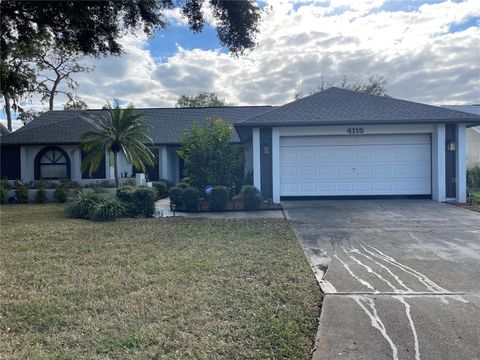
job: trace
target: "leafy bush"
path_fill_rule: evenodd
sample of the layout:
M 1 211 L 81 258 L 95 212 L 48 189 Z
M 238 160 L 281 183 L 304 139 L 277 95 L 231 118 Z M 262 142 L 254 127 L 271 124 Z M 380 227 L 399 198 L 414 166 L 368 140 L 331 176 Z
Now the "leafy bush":
M 144 186 L 137 187 L 129 186 L 122 186 L 117 191 L 117 198 L 123 203 L 126 210 L 126 214 L 131 217 L 140 216 L 151 217 L 155 211 L 155 202 L 157 198 L 157 193 L 156 189 Z
M 7 177 L 4 177 L 0 182 L 0 188 L 7 190 L 10 190 L 12 188 L 9 182 Z
M 81 219 L 90 219 L 90 217 L 93 213 L 94 209 L 100 204 L 109 201 L 113 196 L 105 191 L 96 190 L 92 191 L 79 191 L 75 196 L 71 204 L 67 209 L 67 214 L 69 217 Z
M 41 187 L 39 188 L 38 188 L 35 194 L 35 202 L 38 203 L 46 203 L 47 199 L 47 193 L 45 189 L 46 188 Z
M 67 200 L 68 193 L 64 186 L 58 185 L 53 194 L 53 198 L 55 202 L 61 203 L 65 203 Z
M 164 182 L 167 186 L 167 190 L 168 190 L 173 187 L 174 187 L 175 184 L 171 181 L 167 179 L 161 179 L 158 181 L 160 181 Z
M 176 206 L 177 209 L 182 207 L 183 205 L 182 194 L 183 196 L 183 189 L 179 187 L 174 187 L 169 190 L 170 200 L 170 202 L 171 204 Z
M 114 180 L 103 180 L 97 182 L 88 184 L 83 187 L 87 188 L 115 188 L 115 184 Z
M 0 188 L 0 204 L 4 204 L 7 203 L 7 192 L 8 190 L 2 186 Z
M 81 188 L 80 184 L 77 182 L 67 178 L 61 178 L 59 182 L 61 186 L 62 186 L 67 189 L 70 189 Z
M 469 189 L 476 189 L 480 188 L 480 164 L 476 164 L 476 165 L 468 169 L 467 170 L 467 185 Z
M 28 189 L 26 186 L 19 182 L 16 182 L 15 185 L 15 196 L 18 203 L 27 203 L 28 201 Z
M 168 191 L 167 184 L 163 181 L 154 181 L 153 183 L 152 181 L 152 185 L 157 191 L 157 199 L 159 199 L 167 195 L 168 195 Z
M 89 218 L 94 221 L 112 221 L 125 215 L 126 210 L 122 203 L 112 195 L 108 194 L 103 200 L 99 202 L 91 209 L 89 214 Z
M 177 187 L 182 188 L 180 189 L 185 189 L 190 186 L 188 183 L 182 182 L 178 182 L 176 186 Z
M 132 203 L 134 211 L 135 216 L 141 215 L 147 217 L 152 217 L 155 211 L 155 203 L 157 196 L 157 192 L 152 188 L 144 186 L 141 186 L 134 189 L 132 196 Z
M 135 187 L 134 186 L 126 185 L 127 186 L 123 186 L 117 189 L 116 195 L 119 200 L 123 202 L 130 203 L 132 202 L 133 196 L 133 192 L 135 191 Z
M 224 210 L 226 207 L 230 198 L 230 192 L 228 188 L 224 186 L 215 186 L 212 190 L 210 197 L 211 197 L 211 206 L 212 210 L 219 211 Z
M 248 210 L 260 208 L 259 207 L 261 203 L 261 195 L 259 190 L 254 186 L 250 185 L 247 185 L 242 187 L 241 193 L 243 200 L 245 209 L 250 209 Z
M 178 153 L 180 158 L 184 160 L 184 170 L 185 176 L 191 179 L 190 184 L 199 189 L 204 189 L 206 185 L 213 184 L 223 185 L 232 188 L 238 188 L 243 184 L 245 159 L 243 148 L 239 145 L 231 144 L 232 128 L 228 122 L 218 119 L 203 126 L 196 122 L 193 123 L 191 131 L 184 131 L 180 141 L 181 145 L 181 149 Z
M 200 199 L 200 193 L 196 188 L 192 187 L 189 186 L 183 190 L 182 196 L 183 204 L 185 208 L 190 210 L 194 210 L 198 209 L 198 207 Z

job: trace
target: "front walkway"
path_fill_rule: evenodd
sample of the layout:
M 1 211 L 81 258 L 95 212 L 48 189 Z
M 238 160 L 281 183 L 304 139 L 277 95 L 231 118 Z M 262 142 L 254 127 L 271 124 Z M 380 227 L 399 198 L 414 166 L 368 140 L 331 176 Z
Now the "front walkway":
M 370 360 L 383 359 L 480 359 L 480 281 L 480 214 L 429 200 L 325 200 L 321 201 L 290 201 L 282 203 L 296 235 L 305 252 L 325 294 L 316 346 L 313 359 L 366 359 Z

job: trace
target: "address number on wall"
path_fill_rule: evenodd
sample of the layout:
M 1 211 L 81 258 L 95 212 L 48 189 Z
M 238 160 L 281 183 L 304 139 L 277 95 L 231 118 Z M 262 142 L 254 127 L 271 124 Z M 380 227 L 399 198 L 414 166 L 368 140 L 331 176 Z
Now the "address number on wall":
M 364 134 L 365 132 L 364 128 L 360 127 L 357 127 L 353 128 L 349 128 L 345 131 L 349 134 Z

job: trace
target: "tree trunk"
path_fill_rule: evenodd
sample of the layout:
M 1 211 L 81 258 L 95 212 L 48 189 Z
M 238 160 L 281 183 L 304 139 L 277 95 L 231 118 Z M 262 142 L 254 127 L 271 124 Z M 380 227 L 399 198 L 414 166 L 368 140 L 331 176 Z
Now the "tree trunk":
M 7 124 L 8 130 L 13 131 L 12 128 L 12 124 L 11 109 L 10 98 L 8 95 L 4 94 L 5 108 L 5 110 L 7 118 Z
M 114 159 L 114 169 L 115 183 L 115 187 L 118 188 L 119 186 L 119 177 L 118 160 L 118 153 L 116 152 L 113 153 Z
M 49 98 L 49 110 L 52 111 L 53 111 L 54 105 L 54 101 L 56 90 L 58 86 L 59 83 L 58 76 L 55 82 L 50 91 Z

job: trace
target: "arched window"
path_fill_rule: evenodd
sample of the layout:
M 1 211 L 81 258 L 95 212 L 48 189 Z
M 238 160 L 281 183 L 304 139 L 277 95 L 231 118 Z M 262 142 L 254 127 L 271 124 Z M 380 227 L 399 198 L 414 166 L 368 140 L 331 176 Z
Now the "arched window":
M 44 148 L 36 155 L 35 160 L 35 180 L 44 179 L 51 179 L 70 178 L 70 160 L 68 154 L 61 148 L 57 146 L 49 146 Z

